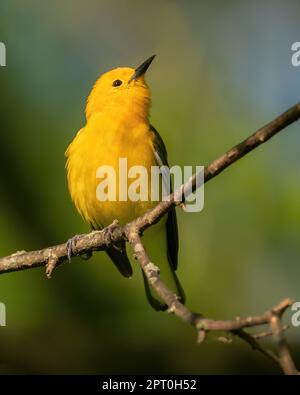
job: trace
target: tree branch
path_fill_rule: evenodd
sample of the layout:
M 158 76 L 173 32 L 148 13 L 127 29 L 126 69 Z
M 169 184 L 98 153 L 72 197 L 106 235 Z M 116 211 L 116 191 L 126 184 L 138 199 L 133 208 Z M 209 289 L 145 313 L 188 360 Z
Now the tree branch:
M 166 286 L 159 277 L 159 268 L 152 263 L 143 246 L 140 236 L 146 229 L 161 219 L 171 207 L 181 204 L 180 198 L 183 191 L 193 191 L 198 188 L 196 173 L 190 179 L 164 201 L 160 202 L 154 208 L 125 226 L 119 226 L 115 223 L 110 227 L 77 237 L 74 243 L 77 255 L 89 254 L 94 251 L 104 250 L 108 246 L 123 240 L 129 241 L 140 264 L 150 283 L 161 298 L 169 307 L 169 312 L 173 313 L 187 323 L 192 325 L 197 329 L 199 342 L 203 341 L 208 331 L 226 331 L 238 336 L 250 345 L 280 365 L 286 374 L 296 374 L 297 372 L 284 337 L 281 319 L 284 312 L 293 302 L 289 299 L 285 299 L 278 305 L 259 316 L 240 318 L 233 320 L 224 321 L 208 319 L 190 311 L 187 307 L 181 304 L 175 295 Z M 204 168 L 204 182 L 208 181 L 219 174 L 228 167 L 251 151 L 300 118 L 300 103 L 298 103 L 221 156 Z M 0 259 L 0 274 L 3 273 L 28 269 L 41 266 L 46 266 L 46 273 L 49 278 L 55 268 L 67 259 L 68 255 L 67 243 L 62 244 L 31 252 L 20 251 Z M 279 349 L 279 358 L 269 351 L 265 349 L 258 343 L 259 333 L 257 338 L 243 330 L 246 328 L 254 327 L 267 324 L 271 327 L 271 331 Z
M 178 300 L 177 296 L 169 290 L 160 278 L 159 273 L 159 268 L 152 263 L 143 245 L 137 229 L 133 227 L 128 234 L 128 242 L 132 245 L 135 257 L 138 261 L 149 282 L 159 296 L 169 307 L 168 312 L 173 313 L 187 323 L 195 327 L 198 332 L 198 342 L 200 343 L 204 341 L 207 332 L 212 331 L 223 331 L 230 332 L 239 337 L 250 345 L 255 350 L 257 350 L 280 366 L 285 374 L 299 374 L 296 369 L 283 334 L 283 330 L 281 318 L 285 310 L 293 304 L 293 300 L 285 299 L 273 308 L 268 310 L 260 316 L 241 318 L 237 318 L 234 320 L 214 320 L 205 318 L 198 314 L 192 312 Z M 246 328 L 255 327 L 266 324 L 270 325 L 274 337 L 278 345 L 279 353 L 279 357 L 269 350 L 260 345 L 254 336 L 243 330 Z
M 278 345 L 279 353 L 279 362 L 282 369 L 285 374 L 289 375 L 300 374 L 298 373 L 290 353 L 287 342 L 283 334 L 283 328 L 281 320 L 282 315 L 283 311 L 279 311 L 272 314 L 270 322 L 273 335 L 275 341 Z

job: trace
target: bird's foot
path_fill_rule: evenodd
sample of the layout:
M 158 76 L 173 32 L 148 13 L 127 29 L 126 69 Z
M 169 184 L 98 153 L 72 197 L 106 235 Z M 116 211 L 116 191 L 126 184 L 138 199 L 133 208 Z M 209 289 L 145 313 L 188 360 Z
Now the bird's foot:
M 81 239 L 82 237 L 82 235 L 75 235 L 67 241 L 67 247 L 66 245 L 67 253 L 67 257 L 69 262 L 71 262 L 71 260 L 72 256 L 76 256 L 77 255 L 76 246 L 77 241 Z
M 102 230 L 102 231 L 104 234 L 104 236 L 107 246 L 111 244 L 112 239 L 112 235 L 115 228 L 118 227 L 119 224 L 118 220 L 114 220 L 111 224 Z

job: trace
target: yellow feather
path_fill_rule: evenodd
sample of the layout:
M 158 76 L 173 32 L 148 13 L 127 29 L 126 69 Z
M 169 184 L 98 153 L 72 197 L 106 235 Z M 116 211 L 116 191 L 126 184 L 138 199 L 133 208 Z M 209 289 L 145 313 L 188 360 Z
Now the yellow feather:
M 153 146 L 153 137 L 149 130 L 149 124 L 141 122 L 133 117 L 125 123 L 119 117 L 117 120 L 105 113 L 100 112 L 91 117 L 86 125 L 77 135 L 67 150 L 68 160 L 67 164 L 68 174 L 68 182 L 71 196 L 82 217 L 96 229 L 107 226 L 115 219 L 124 224 L 143 214 L 154 204 L 150 201 L 112 201 L 100 202 L 96 196 L 96 190 L 100 180 L 96 178 L 97 169 L 101 166 L 111 166 L 115 169 L 117 177 L 117 198 L 119 194 L 118 183 L 119 158 L 127 158 L 127 168 L 138 165 L 146 167 L 150 175 L 151 167 L 156 165 Z M 132 180 L 128 180 L 129 186 Z
M 77 209 L 85 221 L 95 229 L 101 229 L 109 225 L 116 219 L 120 224 L 125 224 L 142 215 L 158 203 L 150 199 L 151 189 L 151 167 L 157 165 L 157 153 L 155 149 L 157 142 L 157 136 L 151 129 L 149 122 L 150 96 L 150 91 L 144 79 L 144 72 L 136 74 L 148 62 L 146 69 L 153 59 L 153 56 L 137 69 L 127 68 L 117 68 L 102 75 L 94 86 L 87 102 L 86 111 L 87 124 L 79 131 L 66 151 L 67 161 L 67 176 L 70 193 Z M 170 246 L 170 231 L 168 235 L 168 244 L 166 239 L 168 226 L 165 219 L 151 229 L 147 236 L 154 240 L 159 253 L 163 252 L 162 258 L 158 263 L 162 270 L 163 277 L 170 278 L 172 289 L 184 298 L 178 281 L 174 271 L 177 263 L 177 226 L 176 217 L 173 226 L 174 247 Z M 148 175 L 148 195 L 145 201 L 120 200 L 119 178 L 125 177 L 119 174 L 119 158 L 126 158 L 128 170 L 134 166 L 143 166 Z M 116 201 L 100 201 L 97 196 L 97 190 L 100 180 L 97 171 L 101 166 L 110 166 L 114 169 L 116 176 L 116 184 L 112 178 L 107 188 L 116 187 Z M 118 250 L 111 247 L 108 251 L 110 256 L 123 275 L 130 276 L 131 272 L 130 264 L 127 257 L 124 244 L 122 248 Z M 164 305 L 157 301 L 151 290 L 147 290 L 149 302 L 157 309 L 165 309 Z M 135 179 L 127 178 L 128 189 Z M 173 252 L 170 256 L 170 247 Z

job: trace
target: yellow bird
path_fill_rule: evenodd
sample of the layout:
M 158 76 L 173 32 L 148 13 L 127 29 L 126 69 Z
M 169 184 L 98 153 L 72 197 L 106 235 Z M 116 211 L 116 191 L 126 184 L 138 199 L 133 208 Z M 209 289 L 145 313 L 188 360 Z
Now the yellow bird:
M 152 166 L 168 166 L 166 149 L 162 139 L 149 121 L 149 113 L 151 102 L 150 90 L 145 81 L 145 73 L 153 60 L 152 56 L 135 69 L 126 67 L 117 68 L 103 74 L 96 82 L 89 96 L 86 107 L 86 124 L 78 133 L 66 151 L 68 184 L 71 197 L 79 213 L 92 229 L 99 230 L 111 224 L 114 220 L 118 220 L 120 224 L 126 224 L 144 213 L 156 204 L 150 198 L 146 201 L 139 200 L 135 201 L 119 199 L 119 190 L 117 185 L 117 201 L 99 201 L 96 192 L 99 181 L 96 175 L 98 167 L 105 166 L 111 166 L 119 176 L 119 158 L 126 158 L 128 168 L 135 166 L 144 166 L 150 176 Z M 148 230 L 142 238 L 152 259 L 160 268 L 161 276 L 184 303 L 184 293 L 176 275 L 178 250 L 178 232 L 175 208 L 168 213 L 167 218 Z M 130 278 L 133 272 L 127 255 L 125 241 L 116 246 L 107 248 L 107 253 L 122 275 Z M 162 302 L 149 285 L 144 275 L 146 294 L 151 306 L 157 310 L 165 310 L 167 306 Z M 134 180 L 127 178 L 128 185 Z M 150 238 L 152 248 L 148 247 Z

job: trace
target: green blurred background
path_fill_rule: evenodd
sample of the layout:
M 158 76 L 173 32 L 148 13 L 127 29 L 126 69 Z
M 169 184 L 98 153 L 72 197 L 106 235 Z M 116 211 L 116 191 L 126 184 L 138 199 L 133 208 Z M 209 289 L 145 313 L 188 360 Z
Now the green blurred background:
M 291 44 L 300 40 L 300 5 L 298 1 L 176 1 L 160 0 L 66 1 L 2 0 L 0 4 L 0 40 L 7 46 L 7 67 L 0 68 L 1 99 L 0 252 L 3 256 L 22 249 L 31 250 L 62 242 L 71 236 L 88 230 L 71 203 L 66 184 L 64 151 L 74 135 L 83 126 L 85 101 L 93 83 L 102 72 L 117 66 L 136 66 L 155 52 L 157 56 L 147 76 L 153 95 L 152 122 L 162 135 L 168 148 L 170 163 L 184 165 L 205 165 L 300 99 L 300 69 L 291 65 Z M 87 262 L 77 259 L 60 267 L 49 282 L 42 268 L 2 275 L 0 279 L 0 301 L 7 305 L 7 327 L 0 327 L 0 373 L 219 373 L 278 373 L 279 369 L 239 341 L 221 345 L 212 334 L 204 345 L 196 345 L 195 331 L 171 315 L 154 312 L 146 303 L 140 271 L 136 268 L 132 280 L 123 279 L 102 252 Z M 178 212 L 181 241 L 179 275 L 186 290 L 188 307 L 214 318 L 227 318 L 259 313 L 288 296 L 300 301 L 299 237 L 300 233 L 300 155 L 300 124 L 295 124 L 263 146 L 257 149 L 205 186 L 205 211 L 191 215 Z M 300 328 L 291 328 L 288 335 L 294 356 L 300 367 Z

